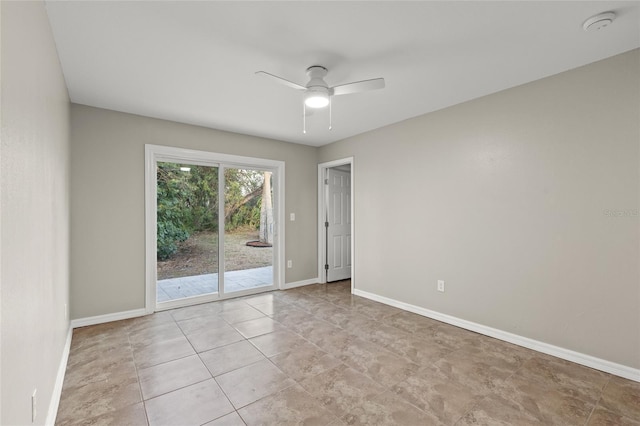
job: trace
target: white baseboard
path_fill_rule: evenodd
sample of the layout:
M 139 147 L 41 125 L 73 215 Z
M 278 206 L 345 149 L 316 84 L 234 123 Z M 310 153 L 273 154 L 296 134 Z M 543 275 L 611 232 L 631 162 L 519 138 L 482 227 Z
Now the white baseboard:
M 72 328 L 76 328 L 127 319 L 148 315 L 150 313 L 144 308 L 132 310 L 83 318 L 75 319 L 71 321 Z M 282 287 L 282 290 L 285 290 L 297 287 L 318 283 L 318 278 L 313 278 L 311 279 L 289 283 L 285 283 Z M 170 309 L 175 307 L 171 306 Z
M 287 283 L 283 284 L 281 290 L 285 290 L 303 286 L 320 283 L 318 278 L 311 278 L 313 279 L 309 279 L 295 282 Z
M 375 301 L 459 327 L 491 337 L 511 343 L 543 353 L 605 372 L 631 380 L 640 382 L 640 369 L 637 369 L 553 345 L 469 321 L 385 297 L 354 288 L 354 294 Z
M 72 338 L 72 333 L 73 329 L 70 325 L 67 335 L 61 359 L 59 365 L 49 406 L 46 420 L 45 421 L 45 425 L 50 426 L 54 426 L 56 419 L 64 381 L 66 369 L 67 366 Z
M 149 313 L 143 308 L 138 309 L 121 312 L 77 319 L 72 320 L 71 323 L 72 328 L 76 328 L 104 323 L 121 320 L 143 316 Z

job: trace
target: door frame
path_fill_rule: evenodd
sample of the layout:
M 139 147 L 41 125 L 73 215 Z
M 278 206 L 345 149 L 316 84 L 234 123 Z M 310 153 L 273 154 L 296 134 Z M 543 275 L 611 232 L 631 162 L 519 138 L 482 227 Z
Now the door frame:
M 350 178 L 351 193 L 350 202 L 351 238 L 351 293 L 353 293 L 355 288 L 355 267 L 356 263 L 355 248 L 355 190 L 354 192 L 355 173 L 354 156 L 322 163 L 318 164 L 318 275 L 320 283 L 326 283 L 326 273 L 324 266 L 326 263 L 326 249 L 325 226 L 327 203 L 325 185 L 325 181 L 328 169 L 349 164 L 351 169 Z
M 254 168 L 274 172 L 272 186 L 274 197 L 274 244 L 273 259 L 274 281 L 272 286 L 265 287 L 263 291 L 281 289 L 283 285 L 285 229 L 284 223 L 285 202 L 284 197 L 285 165 L 283 161 L 232 155 L 212 152 L 149 144 L 145 144 L 145 311 L 149 314 L 159 310 L 169 309 L 199 303 L 236 297 L 254 293 L 254 290 L 241 291 L 222 295 L 218 293 L 207 296 L 198 297 L 197 301 L 188 298 L 169 303 L 165 302 L 162 308 L 158 309 L 156 300 L 157 276 L 157 181 L 156 171 L 157 162 L 166 162 L 181 163 L 221 168 L 226 167 Z M 224 253 L 219 253 L 220 258 L 224 259 Z M 224 267 L 224 261 L 218 265 Z M 218 272 L 220 277 L 224 270 Z

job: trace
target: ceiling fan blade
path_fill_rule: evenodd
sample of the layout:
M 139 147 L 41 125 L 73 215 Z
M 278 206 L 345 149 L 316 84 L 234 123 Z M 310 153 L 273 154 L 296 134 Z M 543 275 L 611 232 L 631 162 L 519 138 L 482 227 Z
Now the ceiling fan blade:
M 384 78 L 377 78 L 375 79 L 365 80 L 336 86 L 330 89 L 332 95 L 336 96 L 341 95 L 374 90 L 381 89 L 385 87 L 385 83 Z
M 304 90 L 308 89 L 306 87 L 277 76 L 264 71 L 259 71 L 254 74 L 259 75 L 261 75 L 272 79 L 279 83 L 287 86 L 297 90 Z

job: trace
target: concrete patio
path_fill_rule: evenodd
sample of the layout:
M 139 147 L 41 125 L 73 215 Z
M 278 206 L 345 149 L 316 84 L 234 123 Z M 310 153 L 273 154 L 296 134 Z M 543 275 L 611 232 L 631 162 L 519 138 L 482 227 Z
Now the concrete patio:
M 163 302 L 206 294 L 218 293 L 218 273 L 193 276 L 159 280 L 157 283 L 157 302 Z M 226 272 L 224 276 L 225 280 L 225 293 L 227 293 L 271 285 L 273 282 L 273 266 Z

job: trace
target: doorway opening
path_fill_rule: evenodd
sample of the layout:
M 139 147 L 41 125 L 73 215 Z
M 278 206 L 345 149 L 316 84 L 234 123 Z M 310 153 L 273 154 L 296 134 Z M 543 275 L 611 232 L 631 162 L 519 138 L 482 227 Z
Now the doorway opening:
M 147 311 L 161 310 L 271 290 L 280 287 L 283 237 L 277 225 L 282 222 L 284 163 L 276 161 L 157 146 L 146 145 L 146 168 Z
M 318 274 L 322 283 L 351 279 L 351 290 L 355 289 L 354 244 L 354 228 L 353 213 L 354 199 L 352 195 L 354 178 L 354 170 L 353 157 L 319 164 L 318 175 L 318 196 L 319 216 L 318 239 L 319 245 Z

